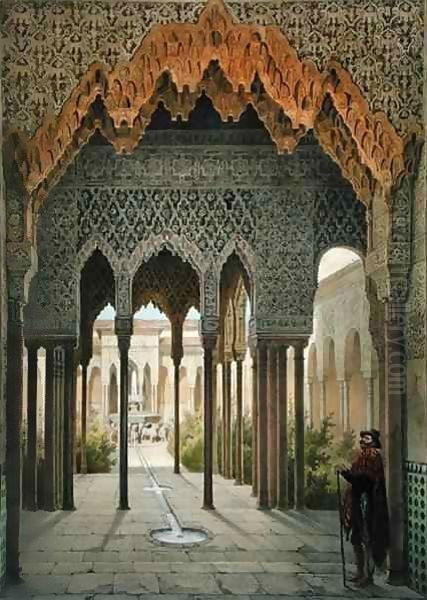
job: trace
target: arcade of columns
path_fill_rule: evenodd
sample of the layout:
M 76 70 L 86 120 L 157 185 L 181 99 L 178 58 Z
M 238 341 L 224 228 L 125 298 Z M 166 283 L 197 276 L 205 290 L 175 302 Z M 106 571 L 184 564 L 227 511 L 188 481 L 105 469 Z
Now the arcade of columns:
M 406 393 L 405 387 L 408 334 L 405 316 L 413 282 L 410 278 L 414 196 L 422 134 L 418 114 L 397 129 L 387 114 L 373 110 L 349 72 L 334 60 L 319 69 L 312 60 L 301 60 L 279 27 L 236 23 L 222 1 L 211 0 L 194 23 L 160 24 L 148 32 L 136 46 L 131 58 L 114 67 L 91 59 L 91 65 L 63 101 L 56 116 L 42 117 L 30 137 L 14 123 L 9 105 L 4 118 L 6 126 L 3 154 L 7 216 L 6 243 L 8 304 L 6 398 L 7 573 L 18 577 L 21 492 L 22 351 L 24 334 L 28 352 L 28 445 L 31 505 L 36 508 L 36 445 L 37 347 L 46 348 L 45 434 L 44 447 L 45 473 L 44 508 L 74 510 L 73 483 L 76 365 L 82 364 L 82 443 L 84 448 L 87 378 L 94 319 L 106 302 L 115 306 L 120 363 L 120 509 L 129 509 L 127 459 L 128 357 L 134 310 L 152 300 L 168 315 L 172 325 L 172 354 L 175 370 L 175 416 L 179 410 L 179 368 L 182 357 L 182 324 L 190 305 L 200 309 L 204 367 L 204 508 L 214 509 L 213 485 L 215 390 L 214 363 L 223 362 L 223 476 L 230 477 L 230 359 L 237 360 L 237 432 L 236 480 L 242 480 L 241 440 L 242 436 L 241 384 L 242 328 L 236 326 L 245 294 L 251 299 L 250 343 L 253 357 L 256 465 L 254 469 L 254 488 L 260 508 L 287 507 L 286 370 L 287 347 L 295 348 L 295 507 L 304 506 L 304 457 L 303 352 L 312 328 L 312 305 L 317 265 L 323 252 L 336 244 L 354 247 L 364 258 L 373 339 L 378 353 L 382 403 L 380 421 L 385 440 L 388 490 L 391 519 L 390 580 L 400 582 L 406 573 L 404 477 Z M 224 185 L 222 172 L 214 179 L 217 158 L 209 157 L 210 164 L 200 168 L 194 186 L 184 193 L 185 178 L 174 174 L 176 186 L 160 193 L 162 175 L 143 153 L 143 144 L 150 139 L 149 125 L 161 101 L 173 119 L 187 120 L 202 94 L 210 98 L 222 121 L 238 120 L 250 104 L 280 152 L 293 152 L 292 156 L 255 156 L 238 189 L 218 191 Z M 105 180 L 114 166 L 116 180 L 142 157 L 156 173 L 155 183 L 143 190 L 102 188 L 101 178 L 85 187 L 77 175 L 96 176 L 81 161 L 94 149 L 83 147 L 96 131 L 112 144 L 106 149 L 95 148 L 105 162 Z M 304 153 L 313 141 L 336 163 L 326 184 L 321 167 L 313 184 L 299 165 L 312 165 Z M 179 471 L 179 419 L 175 418 L 175 472 Z M 132 212 L 131 202 L 139 206 L 139 216 Z M 242 175 L 237 166 L 231 180 Z M 138 169 L 132 172 L 137 189 Z M 114 151 L 131 155 L 113 157 Z M 271 168 L 267 185 L 263 176 Z

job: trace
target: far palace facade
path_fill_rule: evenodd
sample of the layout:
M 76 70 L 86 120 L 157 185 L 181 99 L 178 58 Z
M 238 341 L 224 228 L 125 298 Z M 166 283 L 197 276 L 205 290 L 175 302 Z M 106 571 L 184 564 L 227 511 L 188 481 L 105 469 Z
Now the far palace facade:
M 2 4 L 2 145 L 0 274 L 1 278 L 1 571 L 18 577 L 22 463 L 21 448 L 24 343 L 28 353 L 27 466 L 26 483 L 33 492 L 32 508 L 37 509 L 37 359 L 40 349 L 45 351 L 44 436 L 45 487 L 43 509 L 74 509 L 73 468 L 77 368 L 81 368 L 82 438 L 86 429 L 88 364 L 91 358 L 94 320 L 109 302 L 116 310 L 115 328 L 120 356 L 120 508 L 128 508 L 127 427 L 129 392 L 129 352 L 133 331 L 133 313 L 153 301 L 170 319 L 174 372 L 175 434 L 179 433 L 179 374 L 183 356 L 182 325 L 191 306 L 200 311 L 200 336 L 203 348 L 204 508 L 214 509 L 213 469 L 214 423 L 219 395 L 215 367 L 222 363 L 222 405 L 225 472 L 230 458 L 230 364 L 235 361 L 237 444 L 242 436 L 242 365 L 249 341 L 253 370 L 254 488 L 260 508 L 287 508 L 287 386 L 293 385 L 295 430 L 295 508 L 304 507 L 304 352 L 313 331 L 313 306 L 319 262 L 326 251 L 337 246 L 353 249 L 362 258 L 370 331 L 378 362 L 378 424 L 383 436 L 391 520 L 390 581 L 406 580 L 425 593 L 425 536 L 427 483 L 426 402 L 426 163 L 423 106 L 423 9 L 421 0 L 335 1 L 171 1 L 23 2 L 11 0 Z M 249 298 L 251 315 L 247 337 L 245 329 L 245 307 Z M 292 382 L 288 382 L 288 360 L 293 360 Z

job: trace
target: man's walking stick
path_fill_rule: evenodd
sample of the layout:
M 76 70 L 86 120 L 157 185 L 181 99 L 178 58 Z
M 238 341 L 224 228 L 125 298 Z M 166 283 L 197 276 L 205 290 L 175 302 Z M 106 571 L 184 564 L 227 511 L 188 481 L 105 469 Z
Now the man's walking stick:
M 336 474 L 337 476 L 337 488 L 338 500 L 340 523 L 340 534 L 341 550 L 342 566 L 343 584 L 346 588 L 346 574 L 345 563 L 344 540 L 344 520 L 342 500 L 341 496 L 340 477 L 340 473 L 338 470 Z

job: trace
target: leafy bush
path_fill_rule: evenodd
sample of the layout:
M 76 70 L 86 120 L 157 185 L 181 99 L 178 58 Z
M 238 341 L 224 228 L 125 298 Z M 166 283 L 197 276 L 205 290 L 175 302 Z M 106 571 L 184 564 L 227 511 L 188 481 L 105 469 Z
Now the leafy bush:
M 305 499 L 307 508 L 316 509 L 337 509 L 337 501 L 336 467 L 344 463 L 351 463 L 355 440 L 354 432 L 346 432 L 341 440 L 334 441 L 332 430 L 334 426 L 331 416 L 328 416 L 322 422 L 319 429 L 307 426 L 305 430 L 304 451 L 305 473 Z M 289 440 L 289 467 L 288 471 L 289 491 L 289 505 L 292 506 L 294 499 L 294 424 L 290 423 L 288 432 Z
M 86 443 L 86 451 L 87 473 L 106 473 L 110 472 L 112 467 L 116 462 L 116 450 L 114 444 L 110 442 L 108 434 L 99 421 L 95 420 L 92 424 L 87 436 Z M 78 437 L 76 440 L 77 454 L 76 460 L 77 464 L 77 472 L 80 472 L 81 462 L 81 441 Z
M 180 425 L 180 445 L 181 463 L 189 470 L 195 472 L 199 472 L 203 471 L 204 461 L 204 441 L 203 422 L 200 415 L 186 415 L 183 421 Z M 172 431 L 168 439 L 168 443 L 167 447 L 170 454 L 174 456 L 174 432 Z

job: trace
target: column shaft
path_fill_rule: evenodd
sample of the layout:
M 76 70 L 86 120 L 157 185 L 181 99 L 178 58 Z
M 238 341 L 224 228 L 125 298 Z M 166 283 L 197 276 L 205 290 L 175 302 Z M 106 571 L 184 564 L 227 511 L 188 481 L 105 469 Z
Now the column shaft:
M 267 378 L 267 348 L 263 343 L 257 347 L 257 376 L 258 424 L 258 508 L 263 509 L 268 509 L 268 425 L 267 402 L 268 381 Z
M 227 361 L 223 364 L 224 372 L 224 380 L 225 384 L 224 391 L 224 423 L 225 427 L 224 436 L 224 452 L 225 456 L 224 467 L 224 477 L 227 479 L 231 479 L 232 475 L 232 455 L 231 451 L 232 439 L 231 405 L 231 362 Z
M 287 404 L 287 346 L 282 346 L 278 349 L 277 356 L 277 382 L 278 392 L 277 397 L 278 401 L 277 410 L 277 468 L 278 490 L 278 500 L 277 504 L 280 509 L 288 509 L 288 455 L 287 414 L 288 409 Z
M 120 359 L 120 462 L 119 466 L 120 470 L 120 497 L 119 508 L 122 510 L 129 510 L 128 489 L 128 403 L 129 381 L 129 369 L 128 358 L 130 343 L 130 336 L 120 336 L 119 334 L 118 339 Z
M 213 456 L 213 473 L 218 473 L 218 450 L 217 419 L 218 415 L 217 413 L 218 409 L 217 384 L 217 360 L 216 356 L 213 356 L 212 379 L 212 415 L 213 423 L 212 421 L 213 449 L 212 448 Z M 190 395 L 191 393 L 191 387 L 190 389 Z M 194 389 L 193 392 L 194 395 Z
M 295 346 L 294 360 L 295 362 L 295 451 L 295 474 L 294 478 L 295 486 L 295 506 L 296 510 L 304 508 L 304 414 L 304 364 L 303 347 L 301 343 Z
M 179 371 L 180 369 L 180 361 L 176 360 L 174 363 L 174 473 L 179 474 L 180 472 L 180 380 L 179 382 L 180 375 Z
M 256 352 L 253 352 L 252 361 L 252 495 L 256 497 L 258 493 L 258 414 L 257 387 L 258 389 L 257 380 L 257 357 Z
M 81 460 L 80 471 L 83 475 L 87 473 L 87 454 L 86 449 L 87 427 L 87 374 L 88 366 L 87 361 L 82 361 L 81 394 Z
M 214 509 L 213 498 L 213 459 L 212 446 L 213 436 L 212 423 L 213 425 L 212 410 L 213 406 L 212 399 L 212 378 L 213 372 L 212 365 L 213 359 L 212 355 L 214 345 L 213 340 L 204 341 L 204 486 L 203 509 Z
M 405 444 L 404 409 L 406 398 L 406 378 L 404 329 L 405 323 L 405 304 L 388 304 L 385 325 L 385 414 L 386 436 L 386 477 L 388 492 L 388 502 L 391 526 L 390 530 L 389 567 L 389 582 L 395 584 L 402 584 L 405 579 L 406 566 L 405 549 L 405 507 L 404 470 L 404 452 Z
M 45 393 L 45 411 L 44 415 L 45 421 L 45 435 L 44 458 L 44 500 L 45 510 L 50 511 L 55 510 L 55 501 L 54 497 L 55 481 L 55 459 L 54 455 L 55 449 L 55 414 L 54 391 L 54 350 L 53 345 L 49 344 L 46 348 L 46 370 Z
M 243 485 L 243 365 L 242 360 L 237 360 L 236 365 L 236 438 L 235 469 L 235 485 Z
M 56 434 L 55 457 L 56 479 L 56 509 L 63 507 L 63 494 L 64 468 L 63 464 L 64 458 L 64 393 L 65 389 L 64 382 L 64 371 L 65 363 L 63 346 L 56 349 L 56 382 L 55 386 L 56 394 L 55 402 L 56 412 Z
M 373 427 L 374 419 L 374 381 L 372 377 L 368 377 L 365 379 L 366 383 L 366 388 L 367 392 L 366 401 L 366 425 L 367 429 L 371 429 Z
M 28 432 L 27 443 L 27 449 L 26 492 L 26 505 L 27 509 L 33 511 L 37 510 L 37 359 L 38 345 L 28 344 L 28 381 L 27 388 L 28 392 L 27 407 L 27 428 Z
M 74 364 L 74 351 L 72 342 L 65 345 L 63 377 L 64 384 L 63 405 L 63 492 L 62 505 L 64 510 L 74 510 L 74 487 L 73 482 L 74 464 L 74 430 L 73 407 L 73 386 Z
M 6 507 L 7 511 L 6 530 L 6 571 L 9 577 L 18 580 L 20 575 L 19 552 L 21 497 L 22 490 L 21 486 L 22 464 L 21 441 L 23 387 L 23 338 L 22 307 L 20 303 L 15 300 L 9 300 L 8 311 L 7 336 L 6 404 Z
M 309 381 L 307 384 L 308 398 L 309 414 L 309 418 L 310 426 L 314 428 L 314 402 L 313 398 L 314 394 L 313 389 L 314 385 L 313 381 Z
M 269 507 L 274 508 L 277 504 L 277 351 L 274 346 L 270 346 L 268 354 L 268 399 L 267 403 L 268 407 L 268 471 Z
M 225 359 L 222 364 L 221 375 L 222 373 L 222 401 L 221 438 L 221 475 L 225 478 L 226 468 L 226 437 L 227 427 L 226 420 L 227 416 L 226 405 L 226 399 L 227 391 Z

